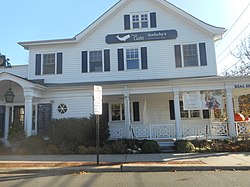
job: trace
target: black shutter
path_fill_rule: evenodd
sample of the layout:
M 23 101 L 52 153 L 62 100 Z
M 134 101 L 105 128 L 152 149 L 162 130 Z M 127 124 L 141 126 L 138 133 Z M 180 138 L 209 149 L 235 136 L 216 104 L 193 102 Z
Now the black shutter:
M 122 49 L 118 49 L 118 71 L 124 71 L 124 50 Z
M 169 100 L 169 104 L 170 114 L 170 120 L 175 120 L 175 111 L 174 104 L 174 100 Z
M 57 74 L 62 74 L 63 60 L 63 53 L 57 53 Z
M 88 69 L 88 56 L 87 51 L 82 51 L 82 73 L 87 73 Z
M 3 138 L 4 137 L 5 127 L 5 106 L 0 106 L 0 138 Z
M 203 119 L 209 119 L 210 117 L 210 115 L 209 110 L 203 110 Z
M 35 61 L 36 59 L 35 66 L 35 75 L 41 75 L 41 54 L 36 54 L 36 58 Z
M 110 71 L 110 50 L 104 50 L 104 71 Z
M 100 121 L 103 123 L 108 123 L 109 121 L 109 107 L 108 103 L 103 103 L 102 106 L 102 112 L 103 110 L 101 117 L 100 116 Z
M 182 67 L 181 52 L 181 46 L 180 45 L 176 45 L 174 46 L 175 54 L 175 59 L 176 67 Z
M 147 54 L 147 47 L 142 47 L 141 50 L 141 57 L 142 69 L 148 69 Z
M 154 12 L 152 13 L 150 13 L 150 24 L 151 28 L 156 28 L 157 27 L 156 18 L 156 13 Z
M 130 30 L 130 15 L 124 15 L 124 29 L 126 30 Z
M 200 62 L 201 66 L 207 66 L 207 58 L 206 51 L 206 47 L 205 43 L 199 43 L 199 47 L 200 57 Z
M 133 102 L 133 121 L 140 121 L 140 117 L 139 106 L 139 102 Z

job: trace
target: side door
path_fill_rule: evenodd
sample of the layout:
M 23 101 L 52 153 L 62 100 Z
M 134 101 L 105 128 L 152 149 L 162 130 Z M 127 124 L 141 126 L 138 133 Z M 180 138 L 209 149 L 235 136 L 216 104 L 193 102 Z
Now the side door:
M 51 122 L 52 114 L 52 105 L 49 103 L 45 104 L 38 104 L 37 125 L 37 133 L 41 135 L 46 135 L 49 125 L 48 127 L 50 120 Z

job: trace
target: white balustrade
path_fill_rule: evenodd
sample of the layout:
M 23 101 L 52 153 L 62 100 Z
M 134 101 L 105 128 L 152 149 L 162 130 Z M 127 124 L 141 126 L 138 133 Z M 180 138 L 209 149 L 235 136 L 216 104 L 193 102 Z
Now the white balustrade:
M 250 122 L 235 122 L 237 133 L 238 136 L 241 135 L 239 136 L 244 135 L 250 135 Z
M 195 125 L 184 124 L 182 125 L 183 137 L 185 139 L 214 139 L 226 138 L 229 137 L 228 124 L 227 122 L 213 122 L 206 125 L 201 125 L 193 124 Z M 176 139 L 176 133 L 175 124 L 159 124 L 141 125 L 132 124 L 131 129 L 132 137 L 136 139 L 151 139 L 155 140 L 166 139 Z M 116 124 L 109 124 L 110 135 L 110 139 L 120 139 L 126 137 L 126 133 L 125 124 L 120 123 Z M 242 122 L 236 122 L 237 135 L 250 135 L 250 123 Z

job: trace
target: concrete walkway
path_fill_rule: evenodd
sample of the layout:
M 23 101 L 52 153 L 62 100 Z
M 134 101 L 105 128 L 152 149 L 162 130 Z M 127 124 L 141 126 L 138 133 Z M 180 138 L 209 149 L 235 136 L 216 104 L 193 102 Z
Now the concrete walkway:
M 96 165 L 96 155 L 23 155 L 25 156 L 20 155 L 12 156 L 14 155 L 0 156 L 0 171 L 13 170 L 35 169 L 44 170 L 81 170 L 91 172 L 105 172 L 135 171 L 185 171 L 194 170 L 198 171 L 213 170 L 250 170 L 250 152 L 246 152 L 244 153 L 214 153 L 204 154 L 192 153 L 180 154 L 170 153 L 166 154 L 162 153 L 156 154 L 135 154 L 113 155 L 100 155 L 100 164 Z

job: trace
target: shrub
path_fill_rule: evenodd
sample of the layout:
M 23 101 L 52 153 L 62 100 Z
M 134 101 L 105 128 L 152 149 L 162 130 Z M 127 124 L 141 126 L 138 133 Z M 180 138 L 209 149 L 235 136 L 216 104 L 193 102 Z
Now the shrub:
M 141 150 L 142 148 L 142 153 L 156 153 L 160 152 L 160 149 L 159 145 L 156 141 L 150 140 L 148 141 L 147 141 L 143 144 Z
M 24 128 L 23 124 L 19 121 L 14 121 L 11 125 L 11 126 L 8 133 L 8 140 L 11 144 L 12 143 L 24 140 L 26 137 L 24 130 Z
M 59 154 L 60 153 L 59 149 L 56 145 L 52 144 L 49 144 L 47 148 L 47 153 L 50 154 Z
M 114 140 L 116 141 L 111 141 L 110 144 L 112 152 L 112 153 L 117 154 L 122 154 L 127 153 L 127 146 L 124 140 Z
M 46 153 L 47 148 L 47 144 L 46 143 L 43 139 L 42 137 L 38 136 L 31 136 L 27 138 L 26 138 L 22 144 L 22 147 L 26 149 L 28 154 L 42 154 Z
M 73 153 L 77 150 L 76 148 L 81 145 L 85 146 L 86 147 L 92 147 L 96 145 L 96 123 L 95 118 L 96 117 L 92 116 L 89 118 L 76 118 L 60 119 L 52 120 L 49 125 L 49 135 L 51 144 L 55 144 L 59 148 L 62 153 Z M 107 140 L 109 136 L 109 133 L 107 123 L 105 126 L 100 120 L 100 145 L 103 145 Z
M 76 149 L 76 152 L 79 154 L 87 154 L 88 151 L 86 147 L 82 145 L 80 147 L 79 145 Z
M 188 153 L 195 152 L 195 146 L 190 142 L 192 141 L 184 140 L 177 140 L 175 143 L 176 152 L 181 153 Z

